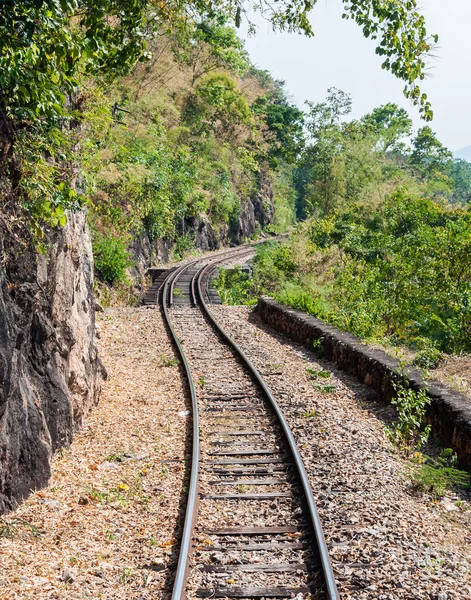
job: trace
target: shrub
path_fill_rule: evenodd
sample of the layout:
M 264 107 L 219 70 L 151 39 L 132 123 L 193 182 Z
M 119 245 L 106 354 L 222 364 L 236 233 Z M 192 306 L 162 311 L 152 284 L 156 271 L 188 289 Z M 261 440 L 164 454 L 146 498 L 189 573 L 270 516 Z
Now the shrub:
M 427 441 L 430 434 L 430 426 L 423 427 L 423 421 L 427 407 L 431 400 L 424 389 L 417 391 L 410 388 L 402 366 L 401 377 L 401 381 L 397 381 L 393 383 L 397 396 L 390 401 L 396 407 L 397 413 L 397 417 L 391 428 L 387 428 L 390 439 L 402 450 L 408 453 L 414 449 L 418 449 Z
M 180 260 L 184 258 L 185 254 L 189 252 L 195 248 L 195 236 L 191 234 L 184 234 L 176 237 L 175 242 L 172 253 L 175 260 Z
M 218 123 L 223 125 L 226 132 L 238 124 L 248 124 L 251 120 L 251 112 L 247 100 L 240 91 L 235 80 L 225 73 L 208 74 L 200 81 L 189 95 L 186 103 L 185 118 L 193 127 L 196 132 L 217 128 Z
M 249 273 L 242 271 L 241 267 L 237 267 L 233 269 L 221 268 L 215 281 L 216 287 L 223 303 L 231 305 L 252 305 L 256 303 L 257 297 L 253 288 L 253 281 Z
M 110 234 L 96 234 L 93 243 L 93 247 L 95 266 L 100 275 L 106 282 L 112 284 L 126 281 L 126 269 L 131 263 L 125 242 L 121 239 L 117 238 Z
M 445 494 L 446 490 L 456 486 L 469 488 L 470 474 L 457 468 L 457 456 L 452 449 L 448 448 L 443 450 L 439 456 L 435 458 L 429 456 L 419 455 L 420 459 L 415 462 L 423 463 L 414 470 L 412 477 L 418 489 L 431 494 L 434 499 L 440 498 Z
M 257 247 L 257 254 L 254 263 L 254 277 L 260 287 L 271 292 L 281 289 L 284 283 L 289 280 L 295 275 L 297 267 L 296 257 L 294 251 L 288 244 L 271 243 L 267 243 Z
M 430 348 L 426 348 L 418 352 L 413 361 L 414 365 L 427 370 L 437 368 L 443 360 L 443 353 L 436 348 L 432 347 Z
M 281 303 L 310 314 L 322 318 L 325 312 L 325 307 L 320 297 L 316 296 L 312 290 L 306 290 L 299 285 L 292 283 L 287 283 L 275 296 L 276 300 Z
M 327 321 L 364 339 L 386 338 L 420 351 L 416 364 L 425 368 L 434 368 L 441 359 L 440 353 L 459 353 L 471 350 L 471 223 L 471 211 L 415 196 L 404 189 L 399 189 L 378 206 L 345 205 L 321 219 L 313 219 L 300 227 L 287 243 L 268 247 L 259 253 L 255 265 L 255 275 L 263 288 L 273 294 L 282 294 L 282 301 L 295 307 L 312 313 Z M 336 255 L 336 260 L 333 264 L 327 258 Z

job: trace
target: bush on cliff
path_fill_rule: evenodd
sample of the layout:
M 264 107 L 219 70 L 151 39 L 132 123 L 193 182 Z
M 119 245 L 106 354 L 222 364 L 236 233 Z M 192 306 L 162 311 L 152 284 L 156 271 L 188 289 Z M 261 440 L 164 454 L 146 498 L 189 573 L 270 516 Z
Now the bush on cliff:
M 117 283 L 121 283 L 126 281 L 126 270 L 130 264 L 130 258 L 125 241 L 110 234 L 100 234 L 96 233 L 94 237 L 93 247 L 94 253 L 95 266 L 104 281 L 110 284 Z

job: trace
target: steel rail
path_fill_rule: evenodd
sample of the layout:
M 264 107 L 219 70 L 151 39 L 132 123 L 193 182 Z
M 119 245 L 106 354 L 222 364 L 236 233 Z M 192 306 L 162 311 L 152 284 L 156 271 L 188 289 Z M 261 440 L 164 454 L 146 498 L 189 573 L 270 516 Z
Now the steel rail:
M 300 454 L 289 426 L 277 402 L 258 371 L 239 345 L 226 333 L 213 317 L 203 296 L 202 283 L 203 278 L 214 268 L 214 264 L 209 264 L 201 269 L 198 274 L 197 285 L 201 307 L 212 325 L 222 337 L 235 351 L 258 383 L 266 397 L 269 401 L 280 423 L 292 454 L 301 482 L 311 521 L 312 528 L 315 536 L 323 573 L 326 584 L 326 590 L 329 600 L 340 600 L 328 551 L 319 516 L 308 477 Z
M 193 275 L 192 284 L 192 291 L 194 302 L 194 306 L 197 306 L 197 293 L 196 295 L 197 288 L 197 283 L 199 275 L 201 270 Z M 252 253 L 254 249 L 252 247 L 249 249 L 240 249 L 240 251 L 234 253 L 235 257 L 242 258 Z M 212 262 L 207 266 L 211 266 L 214 270 L 216 265 L 224 261 L 220 259 Z M 209 280 L 207 280 L 206 289 L 206 296 L 209 301 Z
M 165 319 L 178 351 L 190 389 L 192 413 L 192 444 L 191 467 L 184 527 L 181 541 L 179 557 L 172 595 L 172 600 L 181 600 L 184 596 L 189 566 L 188 558 L 190 553 L 199 497 L 199 466 L 200 448 L 198 402 L 190 365 L 187 360 L 181 344 L 174 328 L 169 314 L 167 302 L 172 303 L 173 298 L 168 296 L 170 280 L 170 291 L 172 295 L 175 282 L 179 275 L 190 265 L 186 265 L 173 272 L 165 281 L 161 300 Z
M 184 271 L 205 258 L 200 258 L 180 267 L 174 271 L 165 279 L 160 297 L 165 321 L 177 348 L 178 353 L 182 362 L 190 390 L 192 414 L 192 449 L 190 478 L 184 526 L 180 547 L 180 551 L 172 594 L 172 600 L 184 600 L 185 592 L 189 568 L 189 559 L 194 529 L 198 512 L 199 494 L 199 473 L 200 451 L 199 418 L 197 397 L 191 369 L 171 320 L 168 307 L 173 305 L 173 295 L 175 284 Z M 196 279 L 192 278 L 190 285 L 190 303 L 196 302 L 195 285 Z M 247 253 L 239 249 L 218 253 L 216 258 L 230 254 L 238 255 Z
M 255 248 L 250 244 L 250 250 L 244 247 L 235 248 L 230 250 L 225 250 L 215 253 L 211 256 L 207 257 L 201 257 L 183 265 L 169 275 L 168 279 L 170 282 L 169 303 L 171 307 L 173 304 L 174 287 L 178 279 L 183 272 L 192 266 L 206 259 L 212 260 L 214 258 L 220 258 L 224 256 L 233 254 L 233 255 L 238 256 L 241 254 L 250 253 Z M 196 284 L 195 284 L 198 273 L 196 273 L 193 277 L 190 284 L 190 302 L 196 307 Z

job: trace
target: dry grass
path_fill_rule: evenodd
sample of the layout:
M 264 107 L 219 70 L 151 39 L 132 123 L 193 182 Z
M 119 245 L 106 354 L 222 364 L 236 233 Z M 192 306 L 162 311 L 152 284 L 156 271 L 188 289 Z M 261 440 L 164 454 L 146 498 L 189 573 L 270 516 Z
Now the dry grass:
M 446 355 L 444 360 L 437 369 L 433 369 L 427 374 L 431 380 L 435 380 L 461 393 L 471 400 L 471 355 L 464 355 L 458 356 Z M 371 348 L 382 350 L 387 354 L 402 361 L 408 365 L 412 365 L 417 353 L 405 347 L 397 347 L 384 345 L 378 342 L 367 342 Z
M 103 308 L 114 307 L 137 307 L 141 302 L 141 296 L 142 292 L 136 287 L 132 286 L 128 283 L 118 283 L 111 286 L 105 283 L 97 281 L 95 285 L 95 294 L 97 301 L 101 304 Z
M 418 353 L 404 346 L 395 346 L 384 344 L 377 340 L 372 341 L 368 341 L 364 342 L 371 348 L 374 349 L 381 350 L 390 356 L 399 360 L 407 365 L 412 365 L 412 364 L 417 354 Z
M 471 355 L 454 356 L 446 355 L 444 360 L 437 369 L 433 369 L 427 374 L 431 380 L 436 380 L 454 390 L 459 392 L 471 400 Z M 412 365 L 414 359 L 417 353 L 405 347 L 401 347 L 387 346 L 377 342 L 367 344 L 372 348 L 382 350 L 387 354 L 402 361 L 408 365 Z
M 454 356 L 448 357 L 440 367 L 432 372 L 432 377 L 435 379 L 467 396 L 471 401 L 471 355 L 465 355 L 461 356 Z
M 157 44 L 150 48 L 153 54 L 151 61 L 136 65 L 130 76 L 126 77 L 117 84 L 115 90 L 123 95 L 131 98 L 135 101 L 140 100 L 142 104 L 148 111 L 160 114 L 166 127 L 171 128 L 180 125 L 179 113 L 187 95 L 193 89 L 193 71 L 191 65 L 176 62 L 172 49 L 172 41 L 170 37 L 165 37 Z M 259 97 L 274 89 L 273 85 L 269 85 L 269 89 L 263 88 L 254 76 L 239 76 L 232 72 L 228 72 L 235 80 L 250 104 Z M 213 64 L 204 51 L 199 56 L 199 70 L 208 68 Z M 224 68 L 213 68 L 209 73 L 225 72 Z M 132 122 L 132 115 L 127 117 L 128 122 Z M 245 135 L 251 133 L 246 127 Z M 201 77 L 195 81 L 200 82 Z

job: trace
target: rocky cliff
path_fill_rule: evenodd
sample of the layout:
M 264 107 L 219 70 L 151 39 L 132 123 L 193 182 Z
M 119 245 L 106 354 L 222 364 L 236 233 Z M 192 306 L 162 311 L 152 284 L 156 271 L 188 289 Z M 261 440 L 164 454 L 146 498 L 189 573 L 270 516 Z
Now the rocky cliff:
M 103 372 L 95 344 L 95 306 L 93 292 L 93 260 L 85 212 L 69 214 L 67 227 L 51 233 L 48 243 L 49 250 L 41 255 L 16 243 L 11 234 L 4 229 L 1 242 L 2 264 L 0 268 L 0 372 L 1 380 L 0 405 L 0 513 L 10 510 L 33 490 L 46 484 L 50 475 L 50 461 L 54 451 L 71 443 L 74 432 L 91 406 L 98 401 Z
M 250 237 L 258 228 L 263 228 L 267 226 L 273 221 L 274 211 L 273 181 L 262 172 L 259 175 L 259 188 L 256 194 L 241 205 L 241 211 L 239 216 L 237 230 L 232 233 L 233 240 L 237 243 L 242 243 L 245 239 Z

